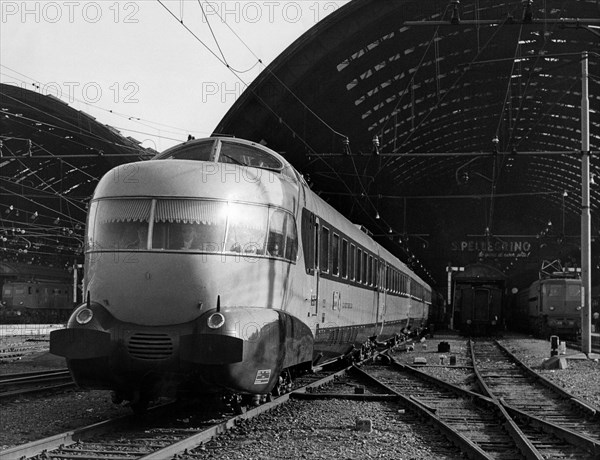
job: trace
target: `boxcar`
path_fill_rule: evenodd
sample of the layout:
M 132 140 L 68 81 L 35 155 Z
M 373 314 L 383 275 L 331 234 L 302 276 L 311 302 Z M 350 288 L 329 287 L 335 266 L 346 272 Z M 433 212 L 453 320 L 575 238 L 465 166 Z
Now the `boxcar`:
M 503 311 L 506 277 L 502 272 L 491 266 L 480 263 L 467 265 L 463 271 L 457 273 L 453 279 L 454 292 L 453 313 L 455 327 L 464 335 L 487 335 L 496 334 L 504 329 Z

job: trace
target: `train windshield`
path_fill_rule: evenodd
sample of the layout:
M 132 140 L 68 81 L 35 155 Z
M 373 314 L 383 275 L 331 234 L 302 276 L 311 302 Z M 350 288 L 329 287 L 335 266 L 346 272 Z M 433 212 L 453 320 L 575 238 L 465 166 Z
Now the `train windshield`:
M 291 166 L 285 164 L 278 158 L 270 152 L 255 145 L 249 145 L 231 140 L 209 139 L 204 139 L 187 143 L 174 147 L 163 152 L 154 157 L 155 160 L 176 159 L 203 161 L 216 161 L 220 163 L 234 164 L 242 166 L 264 169 L 280 173 L 292 180 L 297 181 L 298 179 Z
M 581 285 L 577 284 L 569 284 L 565 287 L 567 287 L 567 300 L 578 300 L 582 299 Z
M 88 225 L 87 250 L 116 250 L 147 249 L 147 243 L 151 206 L 151 200 L 105 200 L 97 202 L 93 202 L 90 208 Z
M 108 199 L 93 202 L 89 213 L 87 251 L 144 250 L 159 250 L 222 253 L 236 253 L 249 256 L 270 256 L 295 261 L 297 254 L 297 241 L 296 224 L 293 215 L 279 208 L 242 203 L 211 200 L 172 199 Z
M 565 286 L 562 284 L 549 284 L 544 286 L 545 293 L 547 297 L 552 298 L 557 298 L 562 297 L 564 296 Z
M 215 140 L 210 139 L 205 141 L 185 144 L 174 149 L 170 149 L 161 154 L 157 155 L 154 159 L 180 159 L 202 161 L 210 161 L 215 144 Z
M 283 164 L 276 158 L 267 152 L 254 147 L 235 143 L 223 142 L 220 149 L 218 161 L 224 163 L 233 163 L 239 165 L 279 171 L 283 170 Z
M 573 302 L 579 304 L 582 300 L 582 293 L 581 284 L 577 283 L 566 283 L 563 281 L 559 282 L 555 282 L 544 284 L 543 289 L 543 294 L 552 305 L 555 303 L 559 304 L 564 301 Z

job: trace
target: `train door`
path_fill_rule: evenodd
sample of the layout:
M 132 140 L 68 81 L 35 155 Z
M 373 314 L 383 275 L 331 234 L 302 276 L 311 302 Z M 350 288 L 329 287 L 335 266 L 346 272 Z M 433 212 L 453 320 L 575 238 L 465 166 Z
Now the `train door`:
M 475 288 L 473 295 L 472 320 L 475 322 L 482 322 L 489 321 L 490 312 L 491 304 L 491 294 L 489 288 Z
M 307 283 L 305 286 L 307 298 L 311 299 L 308 313 L 308 317 L 317 317 L 319 306 L 320 263 L 320 225 L 319 218 L 305 208 L 302 211 L 301 221 L 303 250 L 307 279 Z
M 319 295 L 320 273 L 320 254 L 321 248 L 320 227 L 320 223 L 319 218 L 315 216 L 314 227 L 313 225 L 314 239 L 314 259 L 315 263 L 314 276 L 312 281 L 313 283 L 313 296 L 311 296 L 311 305 L 313 308 L 312 315 L 317 316 L 319 312 Z
M 375 257 L 374 262 L 375 266 L 374 272 L 375 276 L 374 282 L 376 291 L 377 301 L 378 321 L 380 321 L 380 326 L 379 335 L 383 332 L 387 308 L 385 283 L 386 277 L 386 264 Z

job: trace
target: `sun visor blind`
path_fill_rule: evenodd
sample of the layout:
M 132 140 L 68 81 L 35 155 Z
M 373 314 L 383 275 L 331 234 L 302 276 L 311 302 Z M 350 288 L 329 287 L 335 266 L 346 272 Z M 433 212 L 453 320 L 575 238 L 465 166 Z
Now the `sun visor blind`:
M 107 200 L 102 202 L 101 203 L 100 212 L 102 216 L 99 222 L 130 222 L 135 221 L 146 222 L 149 220 L 151 204 L 151 200 Z
M 193 223 L 201 223 L 205 225 L 209 225 L 224 224 L 224 214 L 223 209 L 224 203 L 205 201 L 177 200 L 158 200 L 155 212 L 155 222 L 162 222 Z

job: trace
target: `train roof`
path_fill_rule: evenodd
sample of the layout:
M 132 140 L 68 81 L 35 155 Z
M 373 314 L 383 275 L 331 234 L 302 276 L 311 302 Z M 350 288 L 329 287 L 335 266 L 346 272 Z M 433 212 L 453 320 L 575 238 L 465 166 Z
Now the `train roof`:
M 309 191 L 312 199 L 309 203 L 309 207 L 313 206 L 310 210 L 345 234 L 356 242 L 378 255 L 383 259 L 392 264 L 406 273 L 409 273 L 412 278 L 424 285 L 430 286 L 410 268 L 403 262 L 378 243 L 368 234 L 364 231 L 362 226 L 353 223 L 349 220 L 340 212 L 314 192 Z
M 305 183 L 300 173 L 280 154 L 259 143 L 238 138 L 221 136 L 213 136 L 208 138 L 194 139 L 172 147 L 154 156 L 151 160 L 181 159 L 236 164 L 240 166 L 259 168 L 282 174 L 296 181 Z
M 470 264 L 464 267 L 464 271 L 457 272 L 454 276 L 455 281 L 489 280 L 498 281 L 504 281 L 508 278 L 503 272 L 492 266 L 482 263 L 473 263 L 475 264 Z

